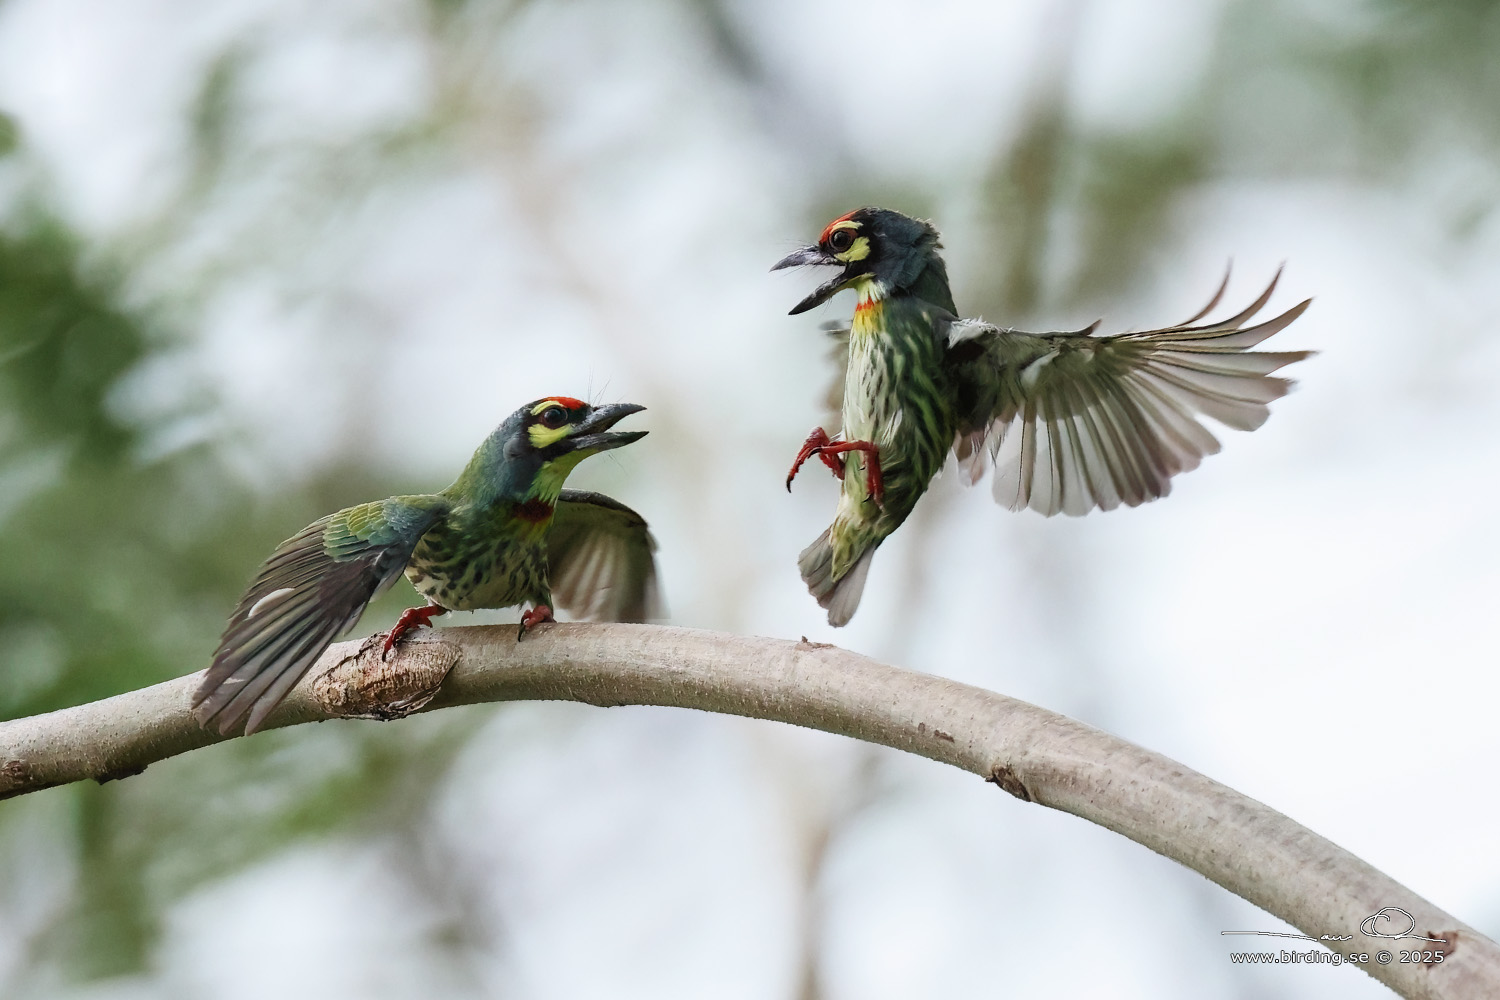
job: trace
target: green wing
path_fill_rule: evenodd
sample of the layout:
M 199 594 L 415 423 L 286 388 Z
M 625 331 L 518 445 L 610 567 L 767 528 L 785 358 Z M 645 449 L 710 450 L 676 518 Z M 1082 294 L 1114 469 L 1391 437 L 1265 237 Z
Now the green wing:
M 566 489 L 561 492 L 547 538 L 550 586 L 555 602 L 576 619 L 603 621 L 640 622 L 665 617 L 658 590 L 654 553 L 657 547 L 644 519 L 627 506 L 599 493 Z
M 1269 417 L 1267 403 L 1285 394 L 1293 383 L 1268 374 L 1313 352 L 1247 352 L 1295 320 L 1311 304 L 1309 299 L 1259 326 L 1244 326 L 1265 305 L 1275 287 L 1275 280 L 1248 309 L 1219 323 L 1191 326 L 1218 304 L 1224 285 L 1205 308 L 1185 323 L 1159 330 L 1095 337 L 1094 327 L 1070 333 L 1030 334 L 972 321 L 955 322 L 949 329 L 948 363 L 958 397 L 956 454 L 971 483 L 977 481 L 991 462 L 995 465 L 994 496 L 1012 511 L 1029 507 L 1048 516 L 1137 505 L 1168 494 L 1173 475 L 1192 469 L 1221 446 L 1197 417 L 1203 414 L 1236 429 L 1254 430 Z
M 245 721 L 245 733 L 253 732 L 334 639 L 353 627 L 369 602 L 392 584 L 406 566 L 421 536 L 448 510 L 448 500 L 434 496 L 399 497 L 349 508 L 318 520 L 281 544 L 263 566 L 229 619 L 213 661 L 193 699 L 195 714 L 204 727 L 212 723 L 225 735 Z

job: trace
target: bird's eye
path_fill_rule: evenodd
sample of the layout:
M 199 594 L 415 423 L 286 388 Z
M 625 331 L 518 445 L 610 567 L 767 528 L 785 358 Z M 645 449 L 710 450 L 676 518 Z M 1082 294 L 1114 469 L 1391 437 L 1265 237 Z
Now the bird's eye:
M 557 429 L 565 425 L 568 419 L 566 411 L 562 407 L 552 406 L 543 411 L 539 419 L 544 426 L 550 429 Z
M 829 247 L 836 253 L 843 253 L 850 249 L 854 241 L 853 231 L 849 229 L 839 229 L 832 233 L 828 239 Z

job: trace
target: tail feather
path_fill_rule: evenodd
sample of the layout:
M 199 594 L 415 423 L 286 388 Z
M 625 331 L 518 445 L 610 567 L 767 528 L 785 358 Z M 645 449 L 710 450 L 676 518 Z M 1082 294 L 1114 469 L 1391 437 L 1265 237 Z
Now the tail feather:
M 847 572 L 837 579 L 833 578 L 833 552 L 829 530 L 825 529 L 816 540 L 803 550 L 799 557 L 799 568 L 804 581 L 820 606 L 828 610 L 828 623 L 835 627 L 844 626 L 851 618 L 859 606 L 875 547 L 868 549 Z

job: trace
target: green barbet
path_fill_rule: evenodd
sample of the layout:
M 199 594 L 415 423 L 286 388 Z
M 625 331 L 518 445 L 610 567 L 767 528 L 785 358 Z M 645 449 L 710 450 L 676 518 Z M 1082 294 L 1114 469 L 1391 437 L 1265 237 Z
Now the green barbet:
M 1221 322 L 1192 326 L 1217 305 L 1229 277 L 1204 309 L 1184 323 L 1158 330 L 1095 337 L 1096 325 L 1076 332 L 1032 334 L 958 316 L 935 227 L 890 210 L 863 208 L 830 222 L 816 244 L 794 251 L 772 268 L 823 264 L 841 269 L 790 311 L 795 316 L 848 288 L 859 295 L 851 325 L 838 333 L 843 363 L 841 433 L 831 438 L 822 427 L 809 434 L 787 477 L 787 488 L 804 462 L 816 454 L 844 483 L 833 523 L 798 559 L 803 579 L 835 627 L 848 623 L 858 606 L 874 551 L 906 519 L 953 448 L 966 481 L 974 484 L 993 463 L 995 498 L 1012 511 L 1029 507 L 1047 516 L 1141 504 L 1169 493 L 1171 476 L 1195 467 L 1221 446 L 1197 415 L 1243 430 L 1258 428 L 1269 416 L 1268 402 L 1285 394 L 1293 383 L 1270 373 L 1312 352 L 1247 352 L 1289 324 L 1305 311 L 1310 299 L 1260 325 L 1244 326 L 1268 302 L 1276 281 L 1247 309 Z
M 356 624 L 368 604 L 404 574 L 429 604 L 405 611 L 384 642 L 387 653 L 406 632 L 448 611 L 501 608 L 528 603 L 518 633 L 552 618 L 553 603 L 580 619 L 639 622 L 658 616 L 654 543 L 644 520 L 629 508 L 601 494 L 562 489 L 569 472 L 586 457 L 638 441 L 646 432 L 609 432 L 621 418 L 645 408 L 631 403 L 593 407 L 572 397 L 540 399 L 517 410 L 481 444 L 458 479 L 440 493 L 397 497 L 340 510 L 309 525 L 276 548 L 236 607 L 192 704 L 199 722 L 227 734 L 243 724 L 246 733 L 255 731 L 328 645 Z

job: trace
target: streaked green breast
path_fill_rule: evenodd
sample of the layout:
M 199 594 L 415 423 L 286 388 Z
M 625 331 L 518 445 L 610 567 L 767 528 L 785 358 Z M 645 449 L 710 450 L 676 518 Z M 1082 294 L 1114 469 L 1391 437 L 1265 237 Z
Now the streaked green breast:
M 550 506 L 546 512 L 526 512 L 531 516 L 517 516 L 518 504 L 501 504 L 487 512 L 459 511 L 427 532 L 420 541 L 405 572 L 412 585 L 429 600 L 451 610 L 472 610 L 509 607 L 527 601 L 548 603 L 546 531 L 551 521 Z
M 934 332 L 929 306 L 906 296 L 890 299 L 862 299 L 852 322 L 842 418 L 845 440 L 871 440 L 879 446 L 885 493 L 883 508 L 867 501 L 868 488 L 860 453 L 846 453 L 844 489 L 832 529 L 835 577 L 841 576 L 870 544 L 890 534 L 905 520 L 933 476 L 940 470 L 954 438 L 955 425 L 942 358 L 942 345 Z

